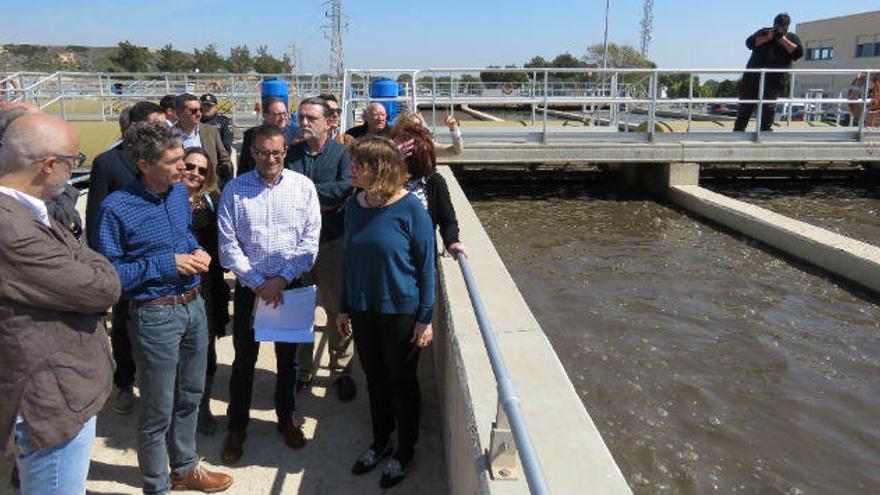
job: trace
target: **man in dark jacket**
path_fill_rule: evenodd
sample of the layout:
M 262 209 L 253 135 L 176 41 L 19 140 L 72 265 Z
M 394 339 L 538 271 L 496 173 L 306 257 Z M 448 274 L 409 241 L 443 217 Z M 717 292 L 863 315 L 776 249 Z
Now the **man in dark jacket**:
M 17 449 L 16 461 L 24 493 L 84 493 L 92 445 L 95 435 L 95 416 L 109 396 L 113 363 L 107 343 L 103 314 L 119 297 L 121 282 L 108 261 L 79 242 L 59 222 L 51 221 L 43 201 L 60 193 L 72 170 L 82 160 L 77 133 L 64 121 L 44 113 L 19 117 L 8 127 L 0 157 L 0 288 L 0 398 L 0 425 L 4 452 L 11 452 L 14 444 Z
M 780 13 L 775 17 L 773 27 L 760 29 L 746 39 L 746 46 L 753 52 L 745 68 L 749 69 L 770 68 L 790 69 L 793 61 L 799 59 L 803 54 L 803 45 L 795 34 L 788 32 L 790 17 L 785 13 Z M 761 131 L 770 131 L 775 117 L 775 103 L 773 102 L 784 89 L 787 79 L 787 72 L 766 72 L 764 82 L 763 100 L 772 102 L 761 105 Z M 757 100 L 761 76 L 759 72 L 744 73 L 740 87 L 740 99 Z M 756 107 L 756 103 L 740 103 L 737 114 L 734 131 L 744 131 Z
M 208 93 L 201 96 L 199 100 L 202 112 L 201 123 L 208 124 L 217 127 L 220 134 L 222 143 L 228 154 L 232 152 L 233 133 L 231 129 L 231 122 L 229 118 L 222 114 L 218 113 L 217 108 L 217 98 L 212 94 Z
M 96 237 L 98 212 L 105 197 L 117 190 L 124 188 L 136 178 L 137 168 L 128 151 L 124 150 L 127 143 L 123 142 L 117 146 L 99 155 L 93 160 L 86 209 L 86 236 L 88 244 L 92 249 L 97 249 Z M 117 414 L 129 414 L 135 406 L 135 398 L 133 390 L 136 369 L 127 330 L 128 316 L 128 302 L 122 299 L 113 306 L 111 341 L 114 359 L 118 365 L 113 377 L 114 391 L 109 405 Z M 142 101 L 135 104 L 129 112 L 129 126 L 142 122 L 160 122 L 166 120 L 161 107 L 151 102 Z
M 290 147 L 285 164 L 286 168 L 305 175 L 313 181 L 317 190 L 322 214 L 322 225 L 318 255 L 313 269 L 305 279 L 307 283 L 317 283 L 321 293 L 321 300 L 329 321 L 326 331 L 329 344 L 330 368 L 340 370 L 345 368 L 351 356 L 351 337 L 341 335 L 333 326 L 339 307 L 339 297 L 342 291 L 342 253 L 344 241 L 343 206 L 351 190 L 349 166 L 350 156 L 346 147 L 329 136 L 330 126 L 328 121 L 334 113 L 322 98 L 306 98 L 300 105 L 297 113 L 303 141 Z M 300 381 L 306 383 L 310 382 L 314 371 L 313 354 L 314 345 L 304 344 L 298 348 L 298 359 L 300 367 Z M 344 399 L 353 397 L 354 391 L 342 394 Z M 345 388 L 353 388 L 353 382 L 346 381 Z
M 287 110 L 284 100 L 278 97 L 269 97 L 264 101 L 262 113 L 264 124 L 270 124 L 276 126 L 284 132 L 285 142 L 285 147 L 290 145 L 294 137 L 296 130 L 295 126 L 290 125 L 290 115 Z M 253 135 L 258 126 L 246 130 L 244 133 L 237 168 L 236 176 L 239 176 L 254 169 L 256 163 L 250 150 L 253 143 Z

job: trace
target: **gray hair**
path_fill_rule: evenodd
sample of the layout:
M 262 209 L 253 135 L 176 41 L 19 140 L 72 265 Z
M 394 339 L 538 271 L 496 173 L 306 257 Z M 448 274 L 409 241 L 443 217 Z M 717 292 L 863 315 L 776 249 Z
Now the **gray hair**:
M 118 120 L 121 132 L 124 134 L 130 124 L 130 113 L 132 109 L 132 106 L 125 106 L 120 112 Z
M 26 108 L 16 108 L 0 113 L 4 120 L 3 129 L 2 146 L 0 146 L 0 174 L 14 173 L 24 170 L 27 166 L 35 164 L 35 160 L 48 153 L 52 153 L 57 147 L 63 145 L 64 137 L 59 134 L 57 127 L 53 127 L 53 121 L 42 120 L 37 122 L 30 122 L 26 125 L 14 121 L 33 112 Z
M 25 107 L 18 107 L 0 112 L 0 143 L 2 143 L 5 132 L 11 123 L 20 116 L 30 113 L 32 110 Z
M 299 105 L 301 107 L 307 105 L 316 105 L 322 107 L 323 118 L 329 118 L 332 116 L 333 112 L 326 100 L 320 97 L 310 97 L 301 101 Z
M 151 165 L 157 164 L 165 150 L 176 148 L 182 148 L 183 144 L 182 135 L 178 129 L 170 127 L 163 123 L 140 122 L 131 125 L 126 132 L 124 140 L 127 148 L 135 162 L 142 159 Z

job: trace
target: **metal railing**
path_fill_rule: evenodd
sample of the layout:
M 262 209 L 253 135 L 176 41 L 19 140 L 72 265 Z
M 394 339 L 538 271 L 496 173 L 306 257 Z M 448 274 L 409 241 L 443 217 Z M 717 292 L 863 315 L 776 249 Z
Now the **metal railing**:
M 456 258 L 459 264 L 487 352 L 497 385 L 498 403 L 495 422 L 492 428 L 489 451 L 490 466 L 495 479 L 514 479 L 513 473 L 518 455 L 532 495 L 548 495 L 550 491 L 524 419 L 520 406 L 519 400 L 499 349 L 495 335 L 484 308 L 466 257 L 458 252 Z
M 613 129 L 630 130 L 628 118 L 637 115 L 645 130 L 642 134 L 649 141 L 654 141 L 659 119 L 675 117 L 687 122 L 685 132 L 673 132 L 678 136 L 698 131 L 692 125 L 695 120 L 706 120 L 709 104 L 756 104 L 755 120 L 760 122 L 764 104 L 772 103 L 783 108 L 784 122 L 789 128 L 797 118 L 796 108 L 810 109 L 813 113 L 829 107 L 837 111 L 833 121 L 840 122 L 859 114 L 849 126 L 829 127 L 828 131 L 862 141 L 866 132 L 865 118 L 871 98 L 869 82 L 880 74 L 880 70 L 846 69 L 620 69 L 559 69 L 444 68 L 440 69 L 350 69 L 345 72 L 342 95 L 343 125 L 351 125 L 362 107 L 373 101 L 397 102 L 413 109 L 430 105 L 432 115 L 428 120 L 436 128 L 438 108 L 454 111 L 455 105 L 519 105 L 531 108 L 533 126 L 539 114 L 542 135 L 548 135 L 548 110 L 555 105 L 581 106 L 584 117 Z M 747 73 L 759 74 L 758 99 L 741 99 L 734 97 L 701 96 L 698 92 L 700 75 L 738 77 Z M 813 90 L 814 82 L 802 84 L 800 79 L 822 77 L 840 81 L 866 74 L 864 85 L 836 98 L 827 98 L 823 92 Z M 405 80 L 401 93 L 395 97 L 377 98 L 369 94 L 370 82 L 380 78 Z M 791 78 L 788 93 L 777 99 L 764 99 L 764 88 L 767 75 L 781 73 Z M 475 74 L 487 74 L 510 74 L 519 76 L 519 82 L 477 82 Z M 664 82 L 674 75 L 687 80 L 684 90 L 679 86 L 677 96 L 670 96 Z M 753 140 L 762 140 L 762 131 L 758 125 L 750 135 Z

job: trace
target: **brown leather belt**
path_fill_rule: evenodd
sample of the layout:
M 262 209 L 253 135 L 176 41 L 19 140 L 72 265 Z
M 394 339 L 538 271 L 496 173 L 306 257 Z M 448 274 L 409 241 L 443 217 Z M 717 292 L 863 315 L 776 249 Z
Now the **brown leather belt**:
M 131 303 L 132 307 L 136 307 L 148 305 L 161 305 L 186 304 L 196 299 L 199 294 L 201 289 L 200 284 L 197 284 L 194 288 L 184 293 L 172 296 L 165 296 L 143 301 L 132 301 Z

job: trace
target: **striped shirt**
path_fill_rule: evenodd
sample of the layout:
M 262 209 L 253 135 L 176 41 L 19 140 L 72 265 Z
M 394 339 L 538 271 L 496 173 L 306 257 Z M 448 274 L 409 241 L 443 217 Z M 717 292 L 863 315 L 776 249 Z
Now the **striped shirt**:
M 242 285 L 255 289 L 274 276 L 281 276 L 289 283 L 312 268 L 317 255 L 321 228 L 320 204 L 314 184 L 306 176 L 284 169 L 274 185 L 269 187 L 255 169 L 234 179 L 225 186 L 218 211 L 220 262 L 224 268 L 232 270 Z

